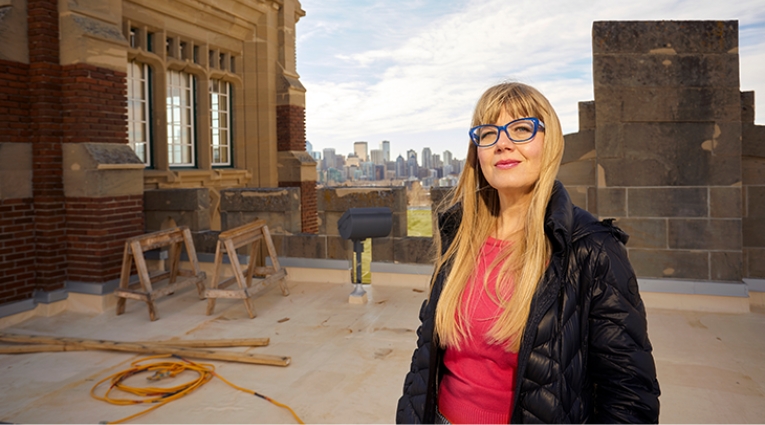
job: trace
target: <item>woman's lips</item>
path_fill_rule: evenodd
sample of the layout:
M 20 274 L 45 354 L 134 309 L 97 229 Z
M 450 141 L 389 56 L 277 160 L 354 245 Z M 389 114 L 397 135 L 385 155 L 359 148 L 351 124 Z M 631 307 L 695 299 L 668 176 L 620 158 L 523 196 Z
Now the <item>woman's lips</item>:
M 500 169 L 509 169 L 514 167 L 521 163 L 519 162 L 521 161 L 511 160 L 503 160 L 496 163 L 495 166 Z

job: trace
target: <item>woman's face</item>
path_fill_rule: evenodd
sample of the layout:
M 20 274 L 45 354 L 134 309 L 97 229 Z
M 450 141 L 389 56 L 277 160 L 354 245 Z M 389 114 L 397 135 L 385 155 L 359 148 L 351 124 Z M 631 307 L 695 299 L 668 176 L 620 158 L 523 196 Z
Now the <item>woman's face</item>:
M 488 183 L 502 195 L 516 197 L 530 193 L 534 185 L 540 176 L 545 133 L 541 128 L 532 140 L 524 143 L 516 144 L 510 140 L 505 132 L 500 132 L 500 137 L 495 145 L 488 147 L 477 147 L 477 154 L 481 169 Z M 494 124 L 498 126 L 502 126 L 509 122 L 523 117 L 510 116 L 504 109 Z

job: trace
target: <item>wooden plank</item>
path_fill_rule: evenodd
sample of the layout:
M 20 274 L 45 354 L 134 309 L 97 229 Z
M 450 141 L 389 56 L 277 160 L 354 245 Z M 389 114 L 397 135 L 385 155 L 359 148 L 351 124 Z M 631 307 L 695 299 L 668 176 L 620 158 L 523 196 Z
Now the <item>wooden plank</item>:
M 154 341 L 145 341 L 133 342 L 133 344 L 170 346 L 175 347 L 210 348 L 239 347 L 243 346 L 250 347 L 268 346 L 270 342 L 270 338 L 245 338 L 243 339 L 227 339 L 205 340 L 176 340 Z M 82 346 L 68 344 L 62 341 L 56 341 L 58 344 L 41 344 L 0 346 L 0 354 L 16 354 L 45 352 L 83 351 L 88 349 Z
M 219 239 L 228 239 L 240 233 L 249 231 L 252 229 L 256 229 L 266 224 L 265 220 L 259 219 L 254 221 L 235 228 L 224 231 L 219 234 Z
M 126 242 L 124 248 L 123 255 L 123 259 L 120 278 L 119 288 L 128 289 L 129 285 L 130 276 L 130 272 L 132 268 L 132 257 L 131 252 L 130 243 Z M 126 299 L 124 298 L 118 298 L 117 302 L 116 315 L 120 315 L 124 313 L 125 309 Z
M 145 293 L 146 292 L 130 289 L 124 289 L 118 288 L 114 290 L 114 295 L 123 298 L 128 298 L 146 302 L 148 302 L 150 298 L 150 295 Z
M 225 352 L 191 348 L 177 347 L 148 343 L 133 343 L 104 340 L 96 340 L 77 338 L 34 336 L 25 336 L 0 333 L 0 339 L 11 342 L 45 344 L 61 344 L 88 349 L 103 350 L 149 354 L 171 354 L 183 357 L 202 359 L 280 366 L 287 366 L 291 361 L 291 357 L 258 354 Z
M 233 270 L 233 272 L 240 289 L 246 294 L 246 286 L 242 272 L 242 268 L 235 250 L 231 239 L 226 239 L 224 243 L 230 259 Z M 249 301 L 248 297 L 245 296 L 243 300 L 249 317 L 252 319 L 256 316 Z
M 229 239 L 233 242 L 234 248 L 240 248 L 246 245 L 251 242 L 256 241 L 263 239 L 262 233 L 258 230 L 254 231 L 238 235 L 237 235 Z
M 144 252 L 159 248 L 183 241 L 183 234 L 176 229 L 177 234 L 172 234 L 168 236 L 157 236 L 153 234 L 150 234 L 142 239 L 138 240 L 141 250 L 140 252 Z
M 211 284 L 211 289 L 217 289 L 219 285 L 220 274 L 222 262 L 223 252 L 223 246 L 219 239 L 217 243 L 215 256 L 213 274 Z M 213 314 L 216 302 L 215 298 L 207 295 L 207 291 L 205 291 L 205 297 L 207 297 L 208 303 L 206 313 L 208 316 Z
M 218 298 L 239 299 L 246 299 L 248 296 L 246 291 L 241 289 L 234 289 L 230 290 L 222 289 L 207 289 L 204 294 L 208 297 Z
M 274 267 L 270 266 L 265 266 L 267 267 L 255 267 L 254 271 L 254 275 L 261 276 L 267 276 L 273 274 L 277 272 Z

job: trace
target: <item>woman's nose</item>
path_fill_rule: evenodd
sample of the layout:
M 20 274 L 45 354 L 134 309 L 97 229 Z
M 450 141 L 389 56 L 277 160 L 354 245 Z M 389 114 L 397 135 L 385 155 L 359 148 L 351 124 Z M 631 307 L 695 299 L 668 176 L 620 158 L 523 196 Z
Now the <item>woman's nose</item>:
M 514 143 L 509 137 L 506 131 L 500 131 L 498 140 L 496 146 L 501 149 L 514 149 L 515 145 Z

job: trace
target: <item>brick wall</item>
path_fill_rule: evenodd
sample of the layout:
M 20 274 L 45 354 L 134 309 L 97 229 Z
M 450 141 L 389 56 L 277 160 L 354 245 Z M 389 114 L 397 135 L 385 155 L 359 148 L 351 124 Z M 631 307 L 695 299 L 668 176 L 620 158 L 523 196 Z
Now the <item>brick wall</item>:
M 68 253 L 67 260 L 68 266 L 67 273 L 68 280 L 87 282 L 105 282 L 119 277 L 125 240 L 143 233 L 143 195 L 100 198 L 66 198 L 67 243 Z
M 30 140 L 33 144 L 33 189 L 35 224 L 36 284 L 37 289 L 48 291 L 62 288 L 66 277 L 66 252 L 63 184 L 62 179 L 61 122 L 61 68 L 59 62 L 58 0 L 27 0 L 29 60 Z
M 279 187 L 298 187 L 302 190 L 300 192 L 301 202 L 301 229 L 302 233 L 318 233 L 317 194 L 316 185 L 316 181 L 306 181 L 302 182 L 280 182 Z
M 125 143 L 127 139 L 126 114 L 126 74 L 107 69 L 85 64 L 75 64 L 62 67 L 62 100 L 63 142 L 74 142 Z
M 278 151 L 305 151 L 305 142 L 306 138 L 305 127 L 305 108 L 300 106 L 292 105 L 280 105 L 276 107 L 277 117 L 277 147 Z
M 16 301 L 31 298 L 35 285 L 35 249 L 33 200 L 30 198 L 14 200 L 0 200 L 0 303 Z
M 0 60 L 0 142 L 28 142 L 29 132 L 29 105 L 28 80 L 29 66 L 25 64 Z

